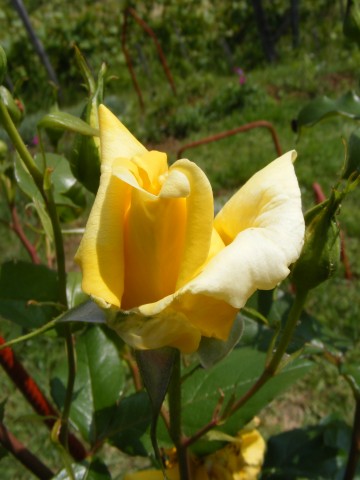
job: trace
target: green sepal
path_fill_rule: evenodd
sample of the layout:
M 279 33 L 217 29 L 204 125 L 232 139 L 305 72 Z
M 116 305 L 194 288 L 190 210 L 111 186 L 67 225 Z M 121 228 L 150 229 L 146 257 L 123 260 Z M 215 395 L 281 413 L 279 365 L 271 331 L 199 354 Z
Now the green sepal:
M 213 338 L 202 337 L 197 353 L 199 357 L 201 365 L 205 368 L 210 368 L 226 357 L 233 349 L 239 341 L 242 335 L 244 328 L 244 321 L 240 313 L 235 319 L 231 330 L 227 340 L 224 341 Z
M 163 402 L 167 393 L 175 362 L 179 353 L 176 349 L 169 347 L 163 347 L 163 348 L 151 350 L 136 350 L 135 355 L 142 379 L 149 396 L 152 408 L 151 439 L 156 458 L 160 462 L 161 457 L 157 441 L 156 429 L 158 419 Z
M 103 309 L 100 308 L 95 302 L 91 300 L 87 300 L 79 305 L 67 311 L 67 312 L 56 319 L 56 323 L 75 322 L 102 324 L 106 323 L 106 315 Z

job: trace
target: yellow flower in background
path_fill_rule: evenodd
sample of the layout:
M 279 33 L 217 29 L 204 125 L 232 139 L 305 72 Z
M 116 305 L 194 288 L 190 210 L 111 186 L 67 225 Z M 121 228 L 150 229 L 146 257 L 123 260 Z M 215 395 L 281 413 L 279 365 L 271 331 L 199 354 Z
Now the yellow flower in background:
M 194 480 L 256 480 L 261 470 L 264 459 L 266 448 L 266 443 L 257 429 L 242 429 L 234 439 L 223 448 L 201 459 L 192 459 L 192 467 L 191 478 Z M 124 480 L 163 480 L 163 473 L 159 470 L 144 470 L 126 475 Z M 180 480 L 178 464 L 176 463 L 166 469 L 166 475 L 169 480 Z
M 272 289 L 289 274 L 289 266 L 298 258 L 303 244 L 304 226 L 299 188 L 292 164 L 297 154 L 293 151 L 285 154 L 254 175 L 229 201 L 214 219 L 213 195 L 209 181 L 201 169 L 190 160 L 179 160 L 169 167 L 164 153 L 147 150 L 106 107 L 100 105 L 99 114 L 101 153 L 101 175 L 99 189 L 76 258 L 81 267 L 83 275 L 82 289 L 104 307 L 121 310 L 125 313 L 110 324 L 127 343 L 138 349 L 152 349 L 168 346 L 176 347 L 186 354 L 197 350 L 202 335 L 226 340 L 236 314 L 256 289 Z

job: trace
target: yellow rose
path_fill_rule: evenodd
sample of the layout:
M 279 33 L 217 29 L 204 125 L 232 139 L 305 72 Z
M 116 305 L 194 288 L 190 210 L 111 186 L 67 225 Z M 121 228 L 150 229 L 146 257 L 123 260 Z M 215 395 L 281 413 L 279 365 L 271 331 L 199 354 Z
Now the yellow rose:
M 76 258 L 81 267 L 83 275 L 82 289 L 103 306 L 124 312 L 110 324 L 126 342 L 137 349 L 153 349 L 169 345 L 187 353 L 197 350 L 202 335 L 226 340 L 236 314 L 256 289 L 272 289 L 289 274 L 288 266 L 298 258 L 303 244 L 304 227 L 299 186 L 294 171 L 293 162 L 297 154 L 293 151 L 286 153 L 253 176 L 228 202 L 214 219 L 213 195 L 208 179 L 197 165 L 183 158 L 168 167 L 165 153 L 147 150 L 106 107 L 100 105 L 99 114 L 101 152 L 101 175 L 99 189 Z
M 201 459 L 191 457 L 191 477 L 195 480 L 256 480 L 261 471 L 266 449 L 266 444 L 258 429 L 245 429 L 244 428 L 225 447 Z M 163 480 L 163 473 L 159 470 L 151 469 L 130 473 L 125 476 L 124 480 Z M 176 462 L 166 468 L 166 475 L 169 480 L 180 480 L 179 468 Z

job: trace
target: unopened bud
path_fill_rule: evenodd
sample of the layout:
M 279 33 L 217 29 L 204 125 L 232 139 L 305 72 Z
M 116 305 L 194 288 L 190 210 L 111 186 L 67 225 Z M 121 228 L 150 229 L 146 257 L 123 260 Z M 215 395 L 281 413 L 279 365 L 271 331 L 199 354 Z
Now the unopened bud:
M 340 242 L 339 227 L 335 219 L 335 215 L 345 193 L 338 192 L 334 190 L 330 198 L 321 204 L 316 206 L 305 215 L 306 226 L 305 241 L 301 255 L 293 267 L 292 272 L 292 282 L 298 290 L 309 290 L 317 286 L 331 277 L 336 269 L 340 261 Z
M 75 139 L 70 160 L 71 168 L 74 175 L 81 184 L 91 192 L 96 194 L 99 185 L 100 175 L 100 142 L 98 137 L 94 136 L 89 136 L 77 135 Z M 91 76 L 90 72 L 86 66 L 85 62 L 82 56 L 78 53 L 78 61 L 84 78 L 88 85 L 89 91 L 89 97 L 88 102 L 82 114 L 81 118 L 89 124 L 92 128 L 99 129 L 98 108 L 103 98 L 104 78 L 106 71 L 105 65 L 103 64 L 98 75 L 97 84 Z

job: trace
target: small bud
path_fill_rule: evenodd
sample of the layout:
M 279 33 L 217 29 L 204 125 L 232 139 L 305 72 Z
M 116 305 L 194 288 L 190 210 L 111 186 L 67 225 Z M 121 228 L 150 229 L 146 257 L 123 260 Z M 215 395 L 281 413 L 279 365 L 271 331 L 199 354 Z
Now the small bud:
M 304 246 L 300 257 L 293 266 L 291 278 L 293 283 L 298 290 L 309 290 L 317 286 L 331 277 L 338 266 L 340 259 L 340 242 L 339 227 L 335 219 L 335 215 L 345 194 L 334 190 L 329 199 L 318 205 L 305 214 L 306 229 Z
M 70 159 L 70 163 L 73 174 L 81 184 L 91 192 L 96 194 L 99 185 L 100 175 L 100 142 L 98 137 L 94 136 L 90 136 L 76 135 Z M 103 98 L 104 80 L 106 69 L 105 63 L 102 65 L 98 77 L 97 82 L 92 78 L 90 73 L 82 56 L 79 56 L 78 60 L 81 72 L 88 86 L 89 94 L 88 102 L 82 114 L 81 118 L 95 129 L 99 129 L 98 108 Z
M 0 84 L 2 83 L 5 77 L 7 69 L 7 60 L 6 55 L 4 49 L 3 49 L 0 44 Z

